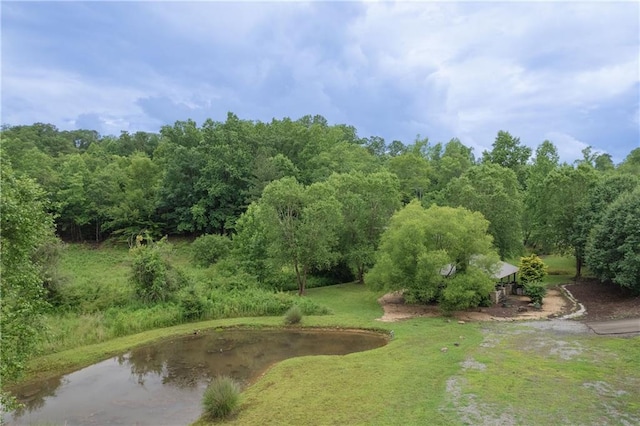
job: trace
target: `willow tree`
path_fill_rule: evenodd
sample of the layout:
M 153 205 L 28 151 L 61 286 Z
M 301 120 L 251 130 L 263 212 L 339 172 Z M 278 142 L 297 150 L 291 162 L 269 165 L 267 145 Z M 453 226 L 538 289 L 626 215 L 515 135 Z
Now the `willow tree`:
M 377 262 L 367 276 L 368 283 L 374 288 L 395 291 L 403 291 L 407 301 L 424 303 L 439 301 L 444 310 L 461 309 L 478 305 L 485 302 L 494 284 L 491 275 L 498 258 L 492 247 L 492 238 L 487 232 L 489 222 L 479 213 L 460 208 L 432 206 L 427 209 L 423 208 L 418 200 L 414 200 L 393 216 L 388 227 L 382 236 L 380 247 L 377 253 Z

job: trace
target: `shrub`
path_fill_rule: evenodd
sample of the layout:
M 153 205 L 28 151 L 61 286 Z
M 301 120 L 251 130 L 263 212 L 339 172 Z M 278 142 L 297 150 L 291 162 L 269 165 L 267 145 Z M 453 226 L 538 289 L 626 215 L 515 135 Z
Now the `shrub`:
M 62 304 L 61 286 L 66 282 L 66 278 L 60 272 L 59 265 L 63 251 L 65 248 L 65 244 L 58 240 L 51 239 L 37 248 L 33 256 L 32 261 L 39 266 L 45 292 L 44 297 L 51 305 L 57 307 Z
M 178 271 L 173 269 L 168 260 L 167 255 L 171 248 L 170 244 L 164 238 L 158 243 L 151 242 L 143 245 L 141 236 L 136 241 L 136 246 L 130 250 L 133 256 L 132 267 L 132 278 L 136 293 L 140 300 L 153 303 L 167 301 L 172 293 L 183 285 L 188 281 L 185 275 Z
M 207 267 L 215 263 L 220 259 L 228 254 L 231 248 L 231 240 L 226 236 L 214 234 L 208 234 L 197 237 L 191 245 L 192 253 L 192 257 L 197 266 Z
M 541 282 L 547 274 L 547 267 L 543 261 L 536 254 L 532 254 L 529 256 L 521 257 L 519 268 L 520 279 L 523 284 L 532 283 L 537 283 Z
M 204 417 L 210 420 L 220 419 L 228 416 L 236 410 L 239 404 L 241 391 L 240 386 L 236 381 L 229 377 L 225 376 L 221 376 L 213 379 L 204 393 L 202 401 L 204 412 Z
M 298 324 L 301 322 L 302 318 L 302 312 L 299 306 L 295 305 L 294 305 L 290 308 L 289 308 L 285 315 L 284 320 L 285 324 L 288 325 Z
M 196 291 L 195 287 L 191 286 L 179 295 L 179 304 L 183 319 L 188 321 L 195 320 L 202 318 L 205 310 L 206 304 L 205 302 Z
M 524 290 L 525 294 L 529 297 L 534 305 L 542 305 L 544 297 L 546 294 L 547 290 L 545 285 L 539 282 L 530 282 L 524 284 Z
M 476 268 L 469 267 L 465 274 L 459 273 L 446 280 L 446 286 L 442 291 L 439 300 L 440 307 L 443 312 L 448 313 L 457 310 L 462 310 L 482 305 L 486 305 L 489 292 L 494 286 L 493 280 L 480 270 Z

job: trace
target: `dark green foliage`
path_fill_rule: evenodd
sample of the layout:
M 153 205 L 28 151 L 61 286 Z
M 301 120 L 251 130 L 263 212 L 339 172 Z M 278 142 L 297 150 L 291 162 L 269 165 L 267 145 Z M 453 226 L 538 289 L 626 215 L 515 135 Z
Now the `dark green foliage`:
M 287 325 L 291 325 L 298 324 L 301 322 L 302 318 L 302 312 L 298 305 L 293 305 L 292 307 L 288 309 L 286 313 L 285 312 L 284 323 Z
M 226 376 L 221 376 L 213 379 L 204 393 L 202 401 L 204 412 L 202 416 L 209 420 L 215 420 L 227 417 L 237 410 L 240 400 L 241 389 L 239 384 L 231 378 Z
M 445 189 L 444 194 L 446 204 L 455 207 L 461 206 L 473 211 L 480 212 L 489 222 L 488 232 L 493 236 L 493 242 L 496 249 L 502 259 L 521 254 L 523 249 L 522 240 L 522 222 L 523 202 L 516 175 L 512 170 L 498 165 L 489 163 L 472 167 L 467 170 L 458 178 L 451 180 Z
M 191 245 L 192 251 L 192 256 L 194 261 L 198 266 L 207 267 L 215 263 L 228 254 L 231 248 L 231 240 L 227 237 L 223 235 L 211 234 L 207 234 L 196 238 Z
M 600 280 L 613 282 L 623 287 L 627 287 L 636 293 L 640 293 L 640 187 L 634 191 L 623 195 L 610 205 L 591 234 L 587 248 L 587 263 L 590 269 Z
M 151 242 L 147 244 L 142 244 L 142 238 L 140 235 L 136 242 L 136 246 L 131 249 L 132 258 L 132 264 L 131 275 L 137 297 L 143 302 L 152 303 L 167 301 L 174 292 L 185 284 L 186 278 L 177 270 L 172 267 L 167 258 L 167 252 L 170 251 L 170 245 L 164 239 L 157 243 Z
M 531 301 L 534 305 L 543 305 L 543 300 L 546 294 L 547 290 L 546 286 L 539 282 L 529 282 L 524 285 L 524 291 L 526 296 L 530 297 Z
M 529 256 L 521 257 L 519 265 L 519 274 L 520 280 L 523 284 L 532 283 L 540 283 L 547 274 L 547 267 L 542 260 L 536 254 L 532 254 Z
M 45 279 L 45 270 L 50 269 L 53 265 L 44 266 L 44 262 L 40 264 L 35 262 L 40 251 L 42 260 L 46 259 L 44 246 L 55 244 L 51 216 L 47 214 L 44 192 L 33 180 L 17 176 L 5 156 L 1 155 L 2 162 L 1 173 L 2 191 L 0 225 L 1 296 L 0 301 L 0 321 L 2 328 L 0 344 L 0 384 L 19 379 L 29 358 L 34 353 L 38 340 L 42 334 L 42 313 L 47 306 L 44 300 L 46 293 L 42 284 Z M 6 407 L 11 406 L 12 400 L 4 392 L 0 392 L 0 405 Z

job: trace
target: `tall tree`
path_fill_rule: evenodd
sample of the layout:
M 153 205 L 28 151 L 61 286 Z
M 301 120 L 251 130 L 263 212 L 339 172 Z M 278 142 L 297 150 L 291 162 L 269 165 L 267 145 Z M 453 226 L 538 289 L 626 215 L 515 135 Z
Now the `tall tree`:
M 497 256 L 492 248 L 492 238 L 487 233 L 488 223 L 480 213 L 461 208 L 441 207 L 434 205 L 425 210 L 419 201 L 415 200 L 393 215 L 388 227 L 383 234 L 375 265 L 367 276 L 368 282 L 373 288 L 404 291 L 405 299 L 411 302 L 428 302 L 439 300 L 445 304 L 445 308 L 464 308 L 478 305 L 487 297 L 494 284 L 487 269 L 497 261 Z
M 380 236 L 392 215 L 400 206 L 399 184 L 396 176 L 386 171 L 367 175 L 359 172 L 332 175 L 327 182 L 335 191 L 336 197 L 341 204 L 342 220 L 343 226 L 340 233 L 340 248 L 342 256 L 360 283 L 364 283 L 364 274 L 373 264 L 375 259 L 374 255 L 378 245 Z
M 16 176 L 9 161 L 3 155 L 1 172 L 2 194 L 0 224 L 0 258 L 2 269 L 1 279 L 0 320 L 2 326 L 0 360 L 0 380 L 3 385 L 18 378 L 24 370 L 27 360 L 33 353 L 38 338 L 42 329 L 41 314 L 46 305 L 44 301 L 43 272 L 36 255 L 40 247 L 54 240 L 53 221 L 47 210 L 44 192 L 32 179 Z M 7 407 L 6 395 L 2 394 L 0 398 L 3 407 Z
M 545 190 L 544 182 L 546 178 L 551 172 L 559 167 L 559 157 L 556 146 L 551 142 L 546 140 L 536 148 L 536 156 L 529 170 L 524 198 L 523 231 L 523 241 L 525 246 L 533 246 L 539 251 L 547 251 L 543 246 L 543 239 L 539 234 L 545 232 L 543 228 L 545 205 Z
M 421 200 L 430 187 L 430 178 L 432 171 L 429 163 L 426 158 L 414 152 L 408 152 L 392 157 L 388 163 L 388 169 L 398 177 L 400 184 L 400 188 L 403 202 L 408 203 L 414 198 Z
M 493 237 L 496 248 L 503 259 L 511 256 L 520 254 L 522 250 L 522 198 L 515 173 L 511 170 L 495 164 L 482 164 L 469 169 L 459 178 L 454 179 L 450 182 L 445 191 L 445 198 L 448 204 L 454 207 L 462 206 L 468 209 L 482 213 L 489 222 L 488 231 Z
M 640 147 L 631 151 L 622 163 L 618 166 L 617 170 L 623 173 L 627 173 L 636 175 L 640 175 Z
M 584 258 L 584 250 L 586 239 L 586 235 L 580 224 L 585 220 L 583 215 L 590 190 L 596 182 L 597 176 L 595 169 L 586 164 L 581 164 L 576 167 L 564 165 L 549 173 L 543 182 L 544 196 L 540 205 L 541 210 L 540 215 L 541 222 L 538 230 L 540 239 L 545 246 L 549 246 L 561 251 L 572 251 L 576 260 L 576 275 L 580 277 Z
M 251 211 L 258 214 L 255 224 L 267 233 L 268 249 L 269 256 L 281 265 L 291 265 L 296 275 L 299 295 L 304 294 L 308 274 L 315 269 L 326 269 L 334 265 L 340 256 L 337 251 L 338 237 L 337 232 L 341 224 L 340 205 L 333 195 L 333 191 L 327 184 L 319 183 L 306 187 L 292 177 L 286 177 L 269 184 L 265 189 L 257 207 Z M 244 232 L 251 232 L 244 222 Z
M 482 163 L 493 163 L 511 169 L 516 173 L 519 182 L 524 189 L 527 175 L 526 165 L 532 153 L 531 148 L 521 144 L 520 139 L 513 136 L 508 132 L 500 130 L 492 146 L 492 151 L 484 151 L 482 155 Z
M 450 181 L 454 178 L 459 177 L 467 170 L 471 168 L 475 163 L 475 158 L 473 154 L 473 148 L 466 147 L 459 139 L 454 138 L 445 145 L 443 153 L 436 167 L 436 173 L 438 184 L 441 190 Z
M 600 222 L 593 230 L 587 249 L 586 261 L 591 271 L 602 281 L 610 281 L 632 290 L 635 294 L 640 294 L 640 187 L 631 192 L 622 195 L 609 206 L 602 217 Z

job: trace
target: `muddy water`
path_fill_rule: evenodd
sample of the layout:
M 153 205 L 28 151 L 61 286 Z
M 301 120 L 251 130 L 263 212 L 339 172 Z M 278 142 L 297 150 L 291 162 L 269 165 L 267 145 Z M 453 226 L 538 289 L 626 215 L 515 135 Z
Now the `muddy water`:
M 387 342 L 383 336 L 372 333 L 327 331 L 225 330 L 191 335 L 140 348 L 67 375 L 15 389 L 14 393 L 26 405 L 25 409 L 6 416 L 7 424 L 122 425 L 175 425 L 188 424 L 197 419 L 201 413 L 200 400 L 211 378 L 220 375 L 227 375 L 245 383 L 257 377 L 274 363 L 289 358 L 308 355 L 341 355 L 381 347 Z

